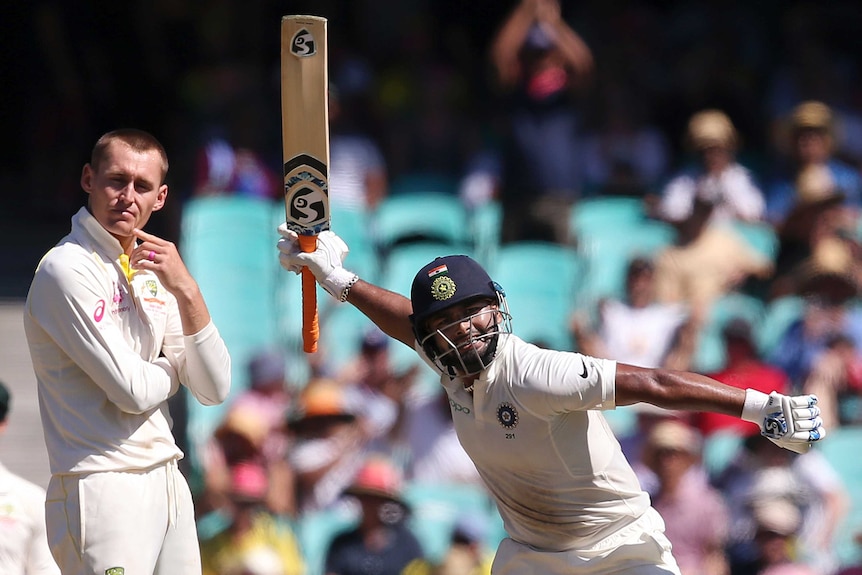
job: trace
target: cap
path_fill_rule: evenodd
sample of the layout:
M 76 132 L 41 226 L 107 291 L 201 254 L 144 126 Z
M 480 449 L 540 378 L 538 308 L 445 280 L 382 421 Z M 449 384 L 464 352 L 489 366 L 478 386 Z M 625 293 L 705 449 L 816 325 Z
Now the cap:
M 265 498 L 268 487 L 268 479 L 265 471 L 262 465 L 249 462 L 241 462 L 231 466 L 231 496 L 234 500 L 254 502 L 261 501 Z
M 781 498 L 777 498 L 766 502 L 755 503 L 752 508 L 753 514 L 758 530 L 770 532 L 785 536 L 793 535 L 799 527 L 801 520 L 801 515 L 797 506 L 791 502 Z
M 346 494 L 358 496 L 364 495 L 380 497 L 404 504 L 402 497 L 403 478 L 400 470 L 389 460 L 382 456 L 371 456 L 362 465 L 350 486 L 345 490 Z
M 690 145 L 695 149 L 701 149 L 713 146 L 735 147 L 737 142 L 736 131 L 730 119 L 724 112 L 714 109 L 709 109 L 694 114 L 689 121 L 687 133 Z
M 6 385 L 2 382 L 0 382 L 0 422 L 4 421 L 8 414 L 11 399 L 9 391 Z
M 702 444 L 702 439 L 699 433 L 689 425 L 677 420 L 666 420 L 659 423 L 653 428 L 648 437 L 647 442 L 647 447 L 657 450 L 665 449 L 669 450 L 680 451 L 696 455 L 700 452 Z
M 831 130 L 833 124 L 833 120 L 831 108 L 822 102 L 816 101 L 807 101 L 801 103 L 794 108 L 791 114 L 791 123 L 794 129 L 816 129 Z
M 389 343 L 388 336 L 383 331 L 376 327 L 374 327 L 366 332 L 363 337 L 361 344 L 361 349 L 364 351 L 372 351 L 386 349 Z
M 411 317 L 414 327 L 419 326 L 432 315 L 460 303 L 481 297 L 497 300 L 500 288 L 490 277 L 483 267 L 466 255 L 451 255 L 436 259 L 419 270 L 412 283 L 411 298 L 413 313 Z
M 357 415 L 352 408 L 343 387 L 335 381 L 324 378 L 318 378 L 309 382 L 299 396 L 296 410 L 290 417 L 289 426 L 295 427 L 313 418 L 321 418 L 326 417 L 346 421 L 353 421 Z
M 265 351 L 255 355 L 249 362 L 249 368 L 250 384 L 252 387 L 257 383 L 263 383 L 277 381 L 283 381 L 285 378 L 285 357 L 280 353 L 273 351 Z

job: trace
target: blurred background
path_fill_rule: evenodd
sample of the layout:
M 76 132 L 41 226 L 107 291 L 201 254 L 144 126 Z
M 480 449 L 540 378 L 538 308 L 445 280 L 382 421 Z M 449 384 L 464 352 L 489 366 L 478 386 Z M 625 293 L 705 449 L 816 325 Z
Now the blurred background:
M 0 117 L 3 129 L 0 182 L 0 378 L 14 389 L 17 405 L 0 456 L 7 466 L 39 484 L 48 484 L 33 378 L 20 321 L 21 308 L 38 259 L 68 231 L 71 216 L 87 201 L 78 179 L 97 137 L 113 128 L 137 126 L 164 142 L 170 162 L 168 206 L 151 219 L 148 231 L 177 242 L 233 355 L 235 390 L 226 406 L 203 409 L 179 394 L 172 407 L 193 487 L 206 496 L 206 456 L 236 399 L 254 384 L 255 363 L 265 351 L 282 390 L 285 412 L 301 403 L 300 394 L 309 382 L 331 377 L 350 389 L 371 372 L 387 382 L 414 381 L 409 393 L 391 399 L 398 409 L 412 409 L 436 393 L 435 375 L 404 346 L 389 346 L 385 359 L 369 359 L 383 348 L 363 316 L 318 291 L 322 328 L 319 354 L 301 352 L 298 280 L 277 267 L 275 227 L 283 219 L 280 89 L 280 20 L 286 14 L 316 14 L 329 19 L 329 52 L 333 228 L 351 244 L 346 266 L 391 289 L 405 293 L 417 268 L 442 251 L 469 253 L 485 264 L 507 291 L 517 334 L 540 345 L 592 353 L 590 328 L 601 335 L 604 299 L 632 302 L 627 265 L 634 256 L 646 256 L 642 269 L 661 275 L 664 249 L 685 248 L 693 215 L 661 210 L 671 184 L 705 158 L 697 138 L 717 138 L 760 198 L 756 215 L 733 215 L 747 243 L 761 258 L 710 301 L 681 301 L 697 320 L 688 350 L 664 350 L 666 365 L 732 377 L 739 339 L 765 364 L 785 371 L 786 391 L 801 392 L 824 381 L 825 359 L 841 367 L 840 388 L 832 384 L 835 438 L 822 444 L 830 467 L 822 491 L 841 495 L 827 548 L 830 571 L 861 562 L 862 468 L 846 454 L 862 440 L 862 326 L 859 208 L 862 204 L 862 84 L 858 43 L 862 12 L 854 1 L 560 1 L 561 24 L 573 30 L 587 56 L 571 56 L 571 89 L 559 99 L 559 77 L 541 74 L 521 92 L 505 80 L 524 71 L 501 55 L 499 32 L 518 6 L 549 4 L 543 0 L 326 0 L 302 1 L 246 0 L 34 0 L 2 6 Z M 817 264 L 813 241 L 785 236 L 790 207 L 812 207 L 838 189 L 852 217 L 828 228 L 853 252 L 844 277 L 817 288 L 852 290 L 828 311 L 847 323 L 821 341 L 793 340 L 793 327 L 822 312 L 823 291 L 816 306 L 796 282 L 797 265 Z M 539 216 L 549 223 L 561 218 L 572 238 L 538 237 L 511 225 L 506 215 L 563 164 L 572 194 Z M 793 160 L 791 129 L 829 131 L 829 156 L 813 164 L 842 164 L 810 204 Z M 715 485 L 743 449 L 747 433 L 716 434 L 705 428 L 701 465 Z M 532 135 L 522 122 L 524 110 L 560 112 L 566 135 L 549 130 Z M 640 443 L 640 412 L 619 410 L 607 414 L 619 436 Z M 516 50 L 544 54 L 550 37 L 532 29 Z M 482 489 L 473 485 L 492 525 L 485 537 L 492 547 L 502 535 Z M 432 546 L 441 555 L 457 518 L 448 514 Z M 706 108 L 723 112 L 699 132 L 690 120 Z M 827 115 L 795 114 L 801 101 L 824 103 Z M 302 543 L 321 546 L 308 520 Z M 724 328 L 738 318 L 748 323 L 731 334 Z M 729 246 L 719 259 L 731 260 L 740 250 Z M 608 197 L 613 207 L 587 212 Z M 732 505 L 740 500 L 728 489 L 722 492 Z M 648 323 L 647 340 L 657 333 L 656 323 Z M 431 508 L 447 495 L 434 491 Z M 398 453 L 406 448 L 386 433 Z M 423 478 L 407 475 L 415 488 Z

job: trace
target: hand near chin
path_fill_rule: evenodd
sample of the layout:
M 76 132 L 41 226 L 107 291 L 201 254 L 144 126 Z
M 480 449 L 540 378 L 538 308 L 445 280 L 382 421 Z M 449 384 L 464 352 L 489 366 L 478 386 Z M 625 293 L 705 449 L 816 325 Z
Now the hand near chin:
M 140 242 L 133 251 L 130 257 L 130 263 L 136 269 L 148 270 L 155 273 L 164 287 L 175 296 L 183 293 L 188 290 L 197 290 L 197 285 L 184 263 L 175 244 L 136 228 L 133 232 Z

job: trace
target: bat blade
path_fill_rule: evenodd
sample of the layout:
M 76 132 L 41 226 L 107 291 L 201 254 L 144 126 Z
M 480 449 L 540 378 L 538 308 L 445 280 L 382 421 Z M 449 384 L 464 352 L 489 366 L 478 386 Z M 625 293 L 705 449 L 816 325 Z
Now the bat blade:
M 305 252 L 315 251 L 317 234 L 329 228 L 330 216 L 328 191 L 329 141 L 327 19 L 315 16 L 296 15 L 283 17 L 281 27 L 281 83 L 285 213 L 287 227 L 298 234 L 300 248 Z M 320 331 L 316 297 L 316 283 L 309 269 L 305 268 L 302 273 L 303 327 L 303 347 L 305 352 L 315 353 Z

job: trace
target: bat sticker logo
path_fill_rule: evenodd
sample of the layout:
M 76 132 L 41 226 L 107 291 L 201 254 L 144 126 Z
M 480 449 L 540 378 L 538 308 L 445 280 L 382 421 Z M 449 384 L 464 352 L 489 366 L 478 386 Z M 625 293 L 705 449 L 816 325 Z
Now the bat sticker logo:
M 291 42 L 291 53 L 299 57 L 308 57 L 316 54 L 316 47 L 313 35 L 306 29 L 303 28 L 296 32 Z
M 290 206 L 291 219 L 308 227 L 311 227 L 325 219 L 326 213 L 325 205 L 326 201 L 325 193 L 318 189 L 309 187 L 303 187 L 296 191 L 293 196 Z

